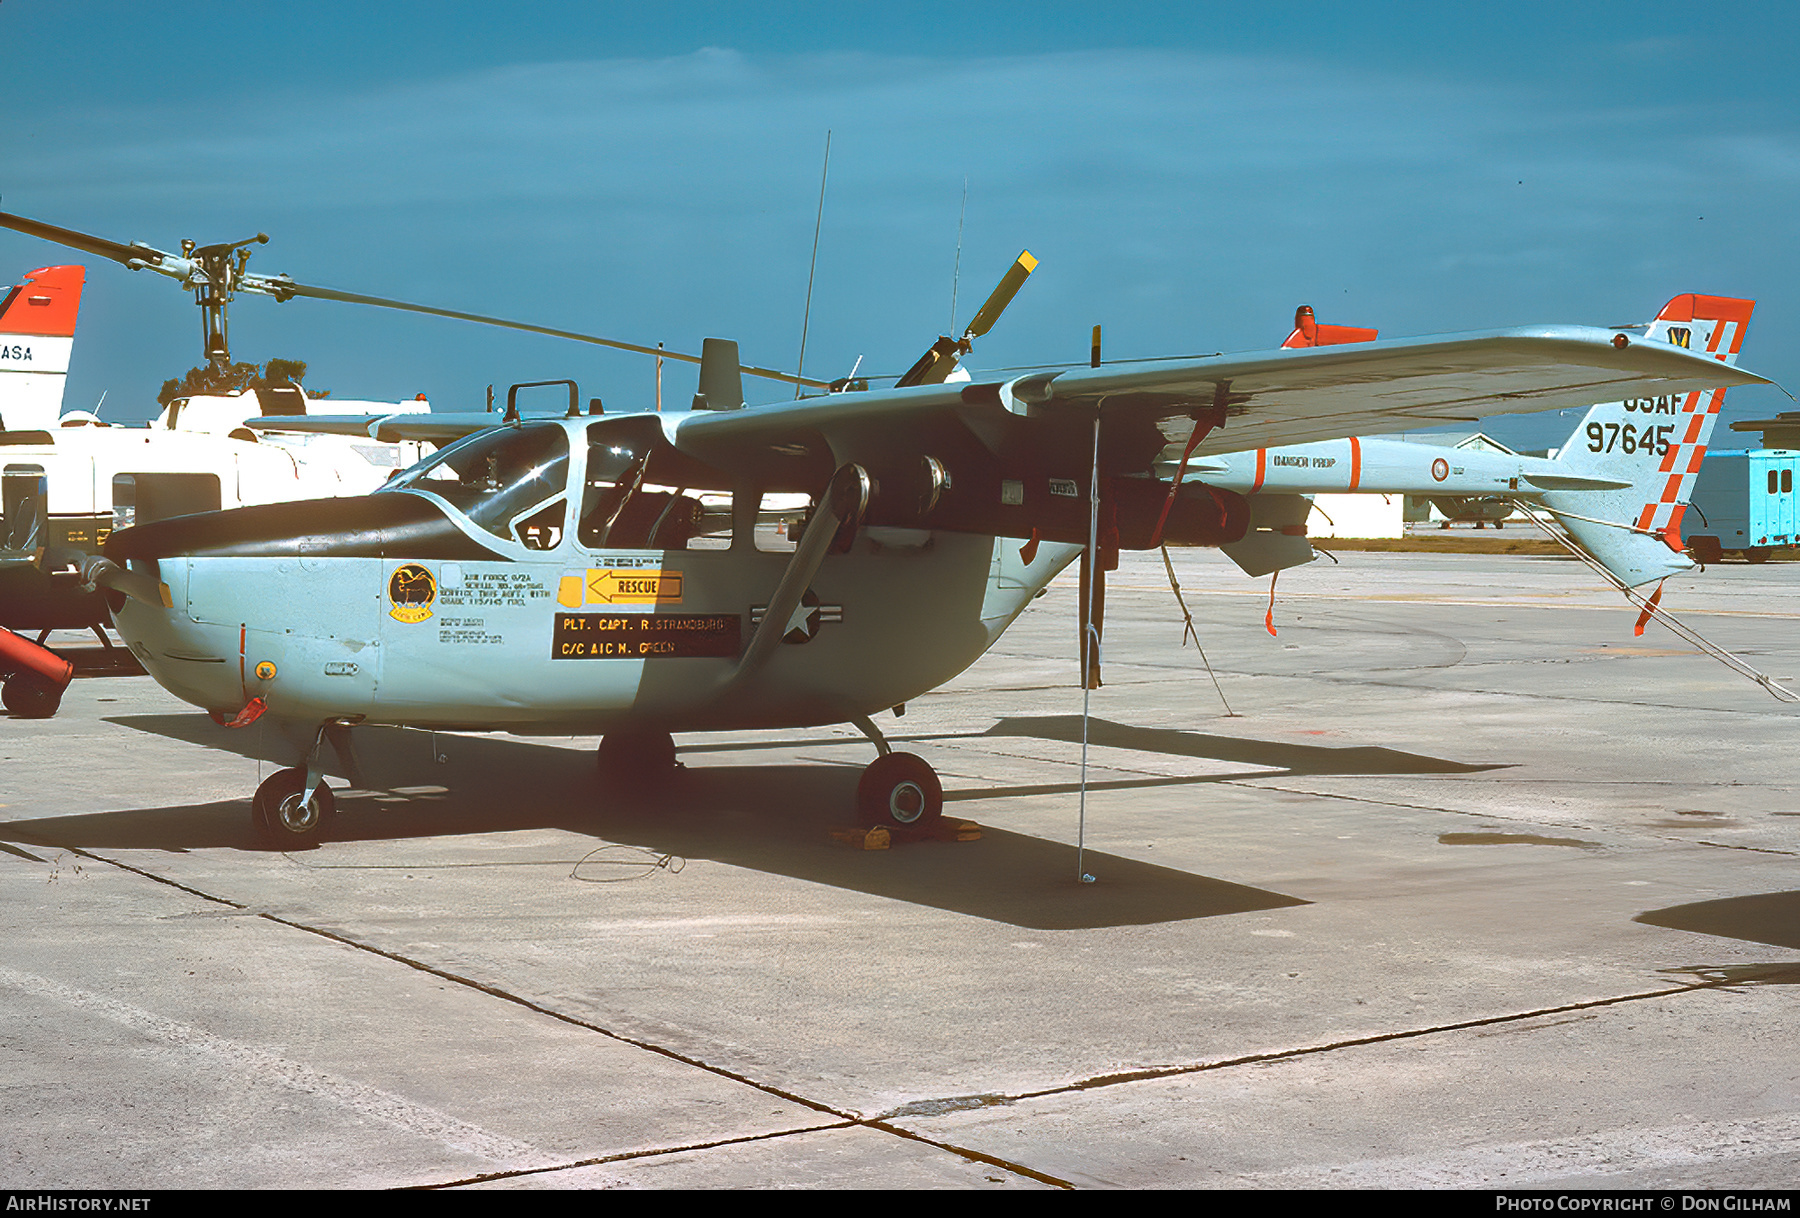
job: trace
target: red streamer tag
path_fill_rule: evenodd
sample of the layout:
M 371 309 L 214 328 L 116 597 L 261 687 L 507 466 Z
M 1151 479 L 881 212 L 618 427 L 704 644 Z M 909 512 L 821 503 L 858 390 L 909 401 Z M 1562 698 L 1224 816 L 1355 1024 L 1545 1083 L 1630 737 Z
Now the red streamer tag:
M 1271 575 L 1271 583 L 1269 605 L 1265 618 L 1265 626 L 1269 634 L 1273 637 L 1278 637 L 1276 628 L 1273 622 L 1273 610 L 1275 603 L 1275 587 L 1279 572 L 1278 571 Z
M 229 728 L 236 728 L 243 727 L 257 720 L 266 710 L 265 700 L 261 697 L 256 697 L 246 704 L 235 717 L 223 725 Z
M 1646 626 L 1653 616 L 1658 605 L 1663 588 L 1663 582 L 1659 581 L 1657 589 L 1648 600 L 1636 623 L 1634 630 L 1634 636 L 1642 636 Z

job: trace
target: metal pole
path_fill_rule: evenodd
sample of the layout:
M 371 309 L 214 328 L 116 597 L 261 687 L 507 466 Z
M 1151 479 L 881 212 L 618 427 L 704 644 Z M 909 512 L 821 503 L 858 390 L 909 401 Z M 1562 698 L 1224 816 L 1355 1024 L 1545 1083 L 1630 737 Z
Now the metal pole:
M 1099 659 L 1099 638 L 1094 628 L 1093 615 L 1094 590 L 1099 577 L 1097 543 L 1100 502 L 1099 477 L 1100 415 L 1095 411 L 1093 459 L 1090 480 L 1090 529 L 1086 560 L 1088 571 L 1083 609 L 1083 638 L 1086 644 L 1085 653 L 1096 664 Z M 1083 688 L 1082 734 L 1078 833 L 1077 872 L 1079 883 L 1093 883 L 1095 877 L 1085 871 L 1085 805 L 1086 801 L 1091 683 L 1088 677 L 1088 663 L 1082 662 L 1081 681 Z

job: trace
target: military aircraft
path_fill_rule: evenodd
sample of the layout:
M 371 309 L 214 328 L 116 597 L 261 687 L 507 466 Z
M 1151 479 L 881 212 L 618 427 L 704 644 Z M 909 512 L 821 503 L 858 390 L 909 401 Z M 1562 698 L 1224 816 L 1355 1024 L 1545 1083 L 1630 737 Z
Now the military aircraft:
M 1670 343 L 1611 329 L 1550 325 L 1451 336 L 1068 368 L 746 405 L 735 343 L 707 341 L 694 410 L 584 415 L 574 382 L 562 417 L 522 417 L 513 390 L 501 425 L 490 414 L 292 421 L 312 430 L 357 429 L 378 440 L 459 438 L 373 495 L 146 521 L 114 532 L 81 572 L 107 593 L 116 627 L 152 677 L 226 726 L 265 720 L 296 762 L 261 784 L 252 807 L 265 836 L 286 848 L 320 841 L 334 812 L 324 742 L 348 755 L 348 731 L 361 724 L 601 735 L 600 767 L 611 782 L 651 782 L 675 767 L 671 732 L 855 724 L 878 752 L 858 783 L 858 813 L 866 822 L 917 825 L 941 814 L 942 786 L 924 759 L 891 750 L 872 717 L 938 686 L 974 662 L 1060 570 L 1091 555 L 1092 605 L 1120 549 L 1241 541 L 1252 521 L 1246 497 L 1187 477 L 1194 457 L 1459 421 L 1503 411 L 1563 409 L 1605 399 L 1650 399 L 1765 379 Z M 766 496 L 804 495 L 811 506 L 795 539 L 759 527 Z
M 1359 438 L 1227 454 L 1189 462 L 1187 476 L 1249 497 L 1253 521 L 1244 539 L 1220 546 L 1247 574 L 1262 575 L 1312 560 L 1315 554 L 1305 535 L 1311 495 L 1353 492 L 1442 497 L 1496 502 L 1505 516 L 1521 503 L 1548 510 L 1586 551 L 1629 588 L 1691 569 L 1679 528 L 1727 390 L 1713 389 L 1592 405 L 1553 460 L 1379 438 Z M 1672 298 L 1649 324 L 1614 328 L 1614 332 L 1703 352 L 1726 365 L 1735 365 L 1755 302 L 1689 293 Z M 1377 331 L 1316 324 L 1311 308 L 1301 307 L 1285 348 L 1374 341 Z M 1175 463 L 1164 461 L 1158 476 L 1170 477 Z

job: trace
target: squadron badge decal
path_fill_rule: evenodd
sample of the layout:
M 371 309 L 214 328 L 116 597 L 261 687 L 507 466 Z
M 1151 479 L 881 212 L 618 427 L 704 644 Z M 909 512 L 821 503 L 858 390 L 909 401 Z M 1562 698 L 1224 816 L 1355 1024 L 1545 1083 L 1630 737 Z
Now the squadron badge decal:
M 405 564 L 394 570 L 388 585 L 388 596 L 391 603 L 390 616 L 403 623 L 420 623 L 432 617 L 432 607 L 437 595 L 437 583 L 430 571 L 418 564 Z

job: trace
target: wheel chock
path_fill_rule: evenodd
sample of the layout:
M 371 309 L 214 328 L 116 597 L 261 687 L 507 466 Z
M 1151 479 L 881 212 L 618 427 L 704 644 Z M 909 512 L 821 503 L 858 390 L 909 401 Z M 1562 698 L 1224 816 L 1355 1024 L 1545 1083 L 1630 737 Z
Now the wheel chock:
M 831 837 L 840 843 L 861 850 L 886 850 L 893 845 L 927 841 L 966 842 L 980 840 L 982 833 L 979 823 L 941 816 L 926 825 L 912 826 L 883 825 L 872 828 L 836 829 L 830 831 Z
M 859 850 L 884 850 L 890 848 L 891 834 L 886 827 L 877 827 L 865 829 L 861 828 L 840 830 L 836 829 L 830 831 L 831 837 L 838 842 Z

